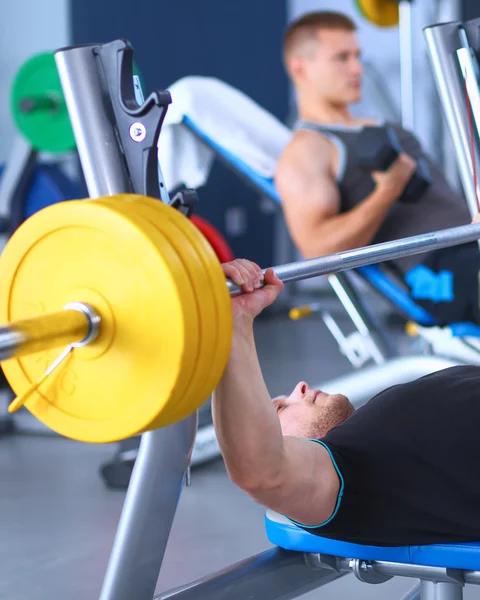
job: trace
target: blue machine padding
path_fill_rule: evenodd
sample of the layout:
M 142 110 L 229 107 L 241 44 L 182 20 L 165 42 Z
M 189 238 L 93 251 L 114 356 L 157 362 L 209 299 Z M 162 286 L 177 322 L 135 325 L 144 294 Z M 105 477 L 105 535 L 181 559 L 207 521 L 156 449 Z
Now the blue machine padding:
M 64 200 L 79 199 L 86 197 L 86 192 L 82 190 L 80 186 L 71 181 L 67 176 L 54 165 L 39 165 L 36 169 L 27 195 L 25 199 L 24 216 L 25 220 L 40 210 L 50 205 Z M 0 177 L 4 167 L 0 165 Z
M 452 271 L 443 270 L 437 273 L 425 265 L 419 264 L 405 274 L 405 280 L 411 290 L 411 294 L 414 299 L 425 300 L 429 300 L 436 303 L 445 302 L 452 302 L 454 299 L 454 276 Z
M 267 537 L 271 543 L 286 550 L 314 553 L 320 553 L 347 558 L 355 558 L 367 560 L 389 561 L 399 563 L 473 570 L 480 570 L 480 542 L 476 543 L 449 544 L 417 546 L 384 547 L 361 545 L 320 537 L 310 533 L 288 522 L 280 522 L 270 519 L 268 513 L 265 518 Z
M 404 312 L 410 319 L 423 326 L 436 326 L 439 322 L 423 308 L 416 304 L 406 292 L 386 275 L 378 265 L 369 265 L 355 270 L 381 293 Z M 252 183 L 256 188 L 261 190 L 271 199 L 281 205 L 281 200 L 271 178 L 266 178 L 260 175 L 253 169 L 203 132 L 201 128 L 188 117 L 184 116 L 183 123 L 200 139 L 220 156 L 237 171 Z M 449 326 L 454 337 L 480 337 L 480 327 L 472 323 L 460 323 Z
M 369 265 L 356 269 L 360 274 L 378 290 L 406 313 L 413 320 L 417 323 L 423 326 L 436 326 L 437 320 L 433 317 L 424 309 L 416 304 L 408 294 L 385 274 L 378 265 Z M 460 322 L 448 325 L 453 337 L 480 337 L 480 326 L 470 322 Z
M 413 320 L 417 323 L 424 326 L 433 326 L 437 324 L 437 320 L 432 316 L 423 308 L 416 304 L 408 294 L 385 274 L 378 265 L 368 265 L 363 267 L 358 268 L 356 271 L 378 290 L 403 311 Z
M 451 330 L 453 337 L 480 337 L 480 326 L 473 323 L 467 322 L 462 322 L 449 325 L 449 329 Z
M 24 219 L 27 219 L 35 213 L 48 206 L 66 200 L 81 199 L 87 196 L 82 190 L 80 186 L 71 181 L 67 176 L 54 165 L 41 165 L 37 169 L 25 203 Z

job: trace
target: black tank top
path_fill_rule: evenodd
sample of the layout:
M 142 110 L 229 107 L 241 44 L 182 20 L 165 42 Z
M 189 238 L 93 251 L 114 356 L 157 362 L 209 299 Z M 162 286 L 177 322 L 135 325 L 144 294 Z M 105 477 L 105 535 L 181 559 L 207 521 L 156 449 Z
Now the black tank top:
M 414 203 L 395 202 L 372 242 L 377 243 L 425 233 L 469 223 L 471 219 L 465 199 L 451 188 L 441 170 L 423 151 L 416 137 L 396 123 L 384 123 L 394 129 L 405 152 L 415 159 L 422 157 L 428 161 L 432 175 L 432 183 L 426 193 Z M 339 125 L 323 125 L 307 121 L 299 121 L 295 129 L 308 129 L 320 132 L 333 142 L 339 151 L 340 163 L 337 178 L 341 199 L 341 212 L 345 212 L 353 208 L 373 192 L 375 184 L 371 175 L 356 165 L 353 156 L 353 149 L 358 135 L 362 128 Z M 422 254 L 392 261 L 403 273 L 425 260 L 426 254 Z
M 480 417 L 480 366 L 461 366 L 449 368 L 408 383 L 391 387 L 375 397 L 342 424 L 334 428 L 320 441 L 329 449 L 339 471 L 343 486 L 337 513 L 326 525 L 307 529 L 317 535 L 356 543 L 387 546 L 476 541 L 480 540 L 480 480 L 479 467 L 480 445 L 479 429 Z

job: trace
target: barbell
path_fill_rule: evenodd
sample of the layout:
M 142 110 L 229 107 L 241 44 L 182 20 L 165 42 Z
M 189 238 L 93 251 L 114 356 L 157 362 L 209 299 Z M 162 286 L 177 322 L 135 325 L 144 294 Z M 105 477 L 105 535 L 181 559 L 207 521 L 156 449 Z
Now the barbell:
M 10 407 L 11 412 L 24 405 L 44 424 L 64 436 L 81 441 L 99 443 L 116 441 L 179 421 L 198 409 L 216 387 L 228 360 L 232 336 L 231 298 L 242 291 L 225 277 L 218 258 L 198 228 L 176 209 L 144 196 L 127 194 L 91 200 L 73 201 L 50 206 L 29 217 L 12 236 L 0 257 L 0 321 L 10 323 L 0 329 L 0 359 L 6 376 L 17 397 Z M 276 274 L 286 283 L 464 243 L 480 239 L 480 224 L 472 224 L 275 267 Z

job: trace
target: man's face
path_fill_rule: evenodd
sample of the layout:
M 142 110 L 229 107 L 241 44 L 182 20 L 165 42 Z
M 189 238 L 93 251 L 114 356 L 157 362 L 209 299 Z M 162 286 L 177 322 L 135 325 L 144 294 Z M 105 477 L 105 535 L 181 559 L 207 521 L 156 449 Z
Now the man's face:
M 340 394 L 328 394 L 311 388 L 304 382 L 300 382 L 289 396 L 283 396 L 276 398 L 273 402 L 280 420 L 283 435 L 305 438 L 314 438 L 319 439 L 325 436 L 330 429 L 341 423 L 354 413 L 354 409 L 347 398 Z
M 317 32 L 316 39 L 312 41 L 302 54 L 292 58 L 291 67 L 292 76 L 300 91 L 304 90 L 311 96 L 325 100 L 334 105 L 344 105 L 361 101 L 361 92 L 363 67 L 360 58 L 360 48 L 355 33 L 350 31 L 321 29 Z

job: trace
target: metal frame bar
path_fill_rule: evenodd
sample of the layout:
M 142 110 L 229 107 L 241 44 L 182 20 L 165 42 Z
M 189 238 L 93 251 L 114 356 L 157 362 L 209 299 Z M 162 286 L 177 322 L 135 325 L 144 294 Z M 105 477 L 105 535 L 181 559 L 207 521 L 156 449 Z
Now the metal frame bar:
M 477 133 L 478 137 L 480 134 L 480 93 L 478 85 L 478 64 L 474 55 L 470 48 L 461 48 L 457 51 L 457 55 L 465 81 L 470 102 Z
M 406 577 L 418 579 L 423 581 L 442 582 L 463 585 L 467 583 L 476 585 L 480 585 L 480 571 L 463 570 L 445 567 L 430 566 L 389 561 L 379 561 L 340 557 L 316 553 L 306 553 L 306 557 L 313 568 L 331 568 L 339 572 L 354 572 L 358 579 L 367 583 L 373 574 L 388 577 Z
M 117 137 L 111 101 L 106 93 L 94 51 L 95 45 L 59 49 L 54 55 L 65 98 L 87 187 L 91 197 L 108 196 L 133 191 L 125 161 Z
M 468 43 L 460 22 L 452 22 L 428 27 L 424 29 L 424 34 L 435 80 L 446 120 L 455 148 L 461 181 L 470 211 L 472 215 L 478 213 L 477 202 L 477 194 L 474 186 L 473 165 L 471 154 L 471 146 L 465 88 L 460 65 L 457 54 L 460 49 L 468 49 Z M 476 169 L 480 174 L 479 145 L 479 140 L 474 138 Z
M 421 581 L 420 592 L 420 596 L 421 600 L 463 600 L 463 590 L 461 584 L 443 582 Z
M 360 335 L 363 345 L 361 349 L 357 348 L 358 343 L 354 333 L 345 335 L 332 315 L 326 311 L 321 311 L 322 320 L 337 343 L 341 353 L 344 354 L 354 368 L 357 369 L 363 366 L 367 360 L 372 358 L 362 336 L 357 332 Z M 320 310 L 317 305 L 317 310 Z M 318 303 L 313 304 L 318 305 Z
M 453 141 L 442 113 L 442 109 L 438 102 L 438 95 L 435 88 L 432 100 L 432 106 L 435 112 L 435 120 L 437 127 L 437 135 L 435 141 L 439 151 L 439 161 L 443 171 L 451 185 L 459 191 L 461 185 L 457 161 L 451 161 L 451 157 L 455 151 Z M 437 0 L 436 6 L 433 12 L 431 23 L 444 23 L 461 20 L 462 15 L 462 4 L 461 0 Z
M 400 600 L 422 600 L 421 595 L 421 582 L 419 582 Z
M 306 560 L 306 556 L 300 552 L 283 550 L 279 548 L 273 548 L 224 569 L 210 576 L 156 596 L 154 600 L 169 600 L 174 598 L 184 600 L 259 600 L 292 600 L 322 586 L 342 577 L 346 573 L 338 573 L 332 570 L 312 568 Z
M 210 576 L 161 594 L 154 600 L 243 600 L 247 598 L 262 600 L 291 600 L 331 582 L 348 573 L 354 573 L 359 580 L 365 583 L 375 584 L 382 583 L 396 576 L 420 579 L 420 586 L 416 585 L 406 596 L 411 600 L 421 597 L 424 600 L 462 600 L 464 583 L 480 585 L 480 571 L 465 571 L 454 569 L 399 563 L 345 558 L 317 553 L 306 553 L 287 551 L 276 548 L 235 564 Z
M 399 3 L 399 31 L 400 53 L 401 96 L 402 127 L 412 130 L 414 129 L 414 102 L 413 69 L 413 54 L 412 31 L 412 4 L 411 0 L 401 0 Z
M 361 335 L 368 347 L 368 352 L 372 359 L 377 365 L 384 364 L 387 359 L 399 356 L 393 343 L 385 332 L 381 328 L 377 320 L 366 304 L 357 292 L 349 273 L 340 273 L 338 274 L 329 276 L 328 280 L 332 288 L 358 331 Z
M 151 600 L 153 597 L 185 475 L 193 447 L 197 426 L 197 415 L 195 414 L 185 420 L 169 427 L 143 434 L 139 451 L 127 493 L 99 600 Z

